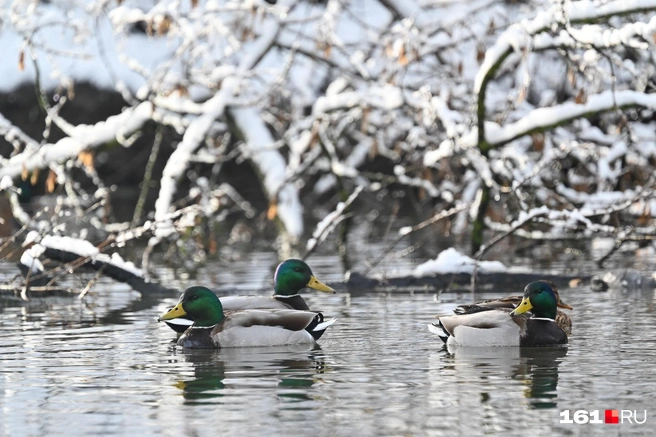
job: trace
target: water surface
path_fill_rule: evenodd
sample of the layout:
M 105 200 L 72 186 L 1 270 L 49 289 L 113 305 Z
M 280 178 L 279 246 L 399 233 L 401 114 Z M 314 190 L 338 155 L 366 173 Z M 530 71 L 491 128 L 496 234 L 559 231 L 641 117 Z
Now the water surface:
M 593 292 L 586 287 L 562 290 L 563 298 L 572 305 L 573 332 L 568 349 L 532 349 L 504 348 L 447 350 L 425 326 L 437 315 L 449 312 L 458 303 L 472 300 L 468 293 L 368 293 L 327 295 L 308 291 L 305 295 L 310 306 L 338 319 L 316 346 L 184 351 L 173 345 L 174 332 L 156 320 L 177 298 L 150 298 L 103 280 L 83 303 L 74 298 L 40 298 L 26 302 L 4 298 L 0 299 L 0 436 L 128 435 L 353 436 L 550 435 L 650 435 L 656 425 L 656 417 L 648 416 L 648 425 L 560 425 L 561 410 L 626 409 L 656 411 L 656 362 L 654 290 Z M 268 270 L 255 275 L 248 269 L 230 271 L 240 290 L 257 290 L 270 281 Z M 337 267 L 319 261 L 314 273 L 328 281 L 338 279 Z M 477 299 L 510 294 L 514 290 L 498 290 L 498 294 L 478 294 Z

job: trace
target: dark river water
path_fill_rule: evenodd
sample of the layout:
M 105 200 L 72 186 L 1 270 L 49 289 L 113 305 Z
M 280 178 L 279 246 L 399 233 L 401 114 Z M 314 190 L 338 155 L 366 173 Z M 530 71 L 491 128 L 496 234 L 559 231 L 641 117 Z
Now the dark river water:
M 585 287 L 561 290 L 563 298 L 572 305 L 573 332 L 568 349 L 530 349 L 508 348 L 447 350 L 425 325 L 471 297 L 468 293 L 338 293 L 333 295 L 305 292 L 309 306 L 338 319 L 316 346 L 236 349 L 184 352 L 173 345 L 174 333 L 155 319 L 178 299 L 142 296 L 121 285 L 102 280 L 82 303 L 77 298 L 35 298 L 28 302 L 0 297 L 0 436 L 125 436 L 355 436 L 554 435 L 656 435 L 656 323 L 654 290 L 613 290 L 598 294 Z M 264 254 L 228 268 L 208 265 L 193 282 L 236 284 L 236 292 L 257 291 L 270 284 L 275 255 Z M 605 410 L 632 410 L 641 419 L 646 409 L 646 424 L 593 424 L 559 423 L 580 409 L 593 414 L 597 409 L 603 423 Z M 341 280 L 341 273 L 334 259 L 317 257 L 311 260 L 316 276 L 329 282 Z M 476 299 L 513 294 L 519 290 L 498 290 L 493 294 L 477 294 Z M 13 265 L 0 265 L 0 274 L 14 275 Z

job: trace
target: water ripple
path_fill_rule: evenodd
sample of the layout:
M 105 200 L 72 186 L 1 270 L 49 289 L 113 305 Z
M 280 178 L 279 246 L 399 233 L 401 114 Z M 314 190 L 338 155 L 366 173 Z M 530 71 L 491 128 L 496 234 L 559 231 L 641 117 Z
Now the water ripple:
M 175 348 L 173 332 L 155 320 L 175 299 L 163 299 L 151 302 L 137 300 L 127 291 L 123 296 L 129 303 L 98 297 L 90 307 L 66 299 L 28 306 L 7 306 L 2 310 L 0 348 L 0 406 L 4 414 L 0 435 L 213 435 L 217 434 L 282 436 L 314 433 L 320 436 L 434 435 L 531 434 L 575 433 L 580 431 L 559 424 L 559 412 L 564 409 L 644 409 L 656 388 L 656 374 L 651 370 L 656 354 L 651 338 L 654 326 L 654 292 L 596 294 L 586 289 L 564 290 L 564 298 L 576 308 L 572 313 L 574 328 L 569 348 L 536 350 L 512 348 L 447 349 L 426 328 L 426 323 L 453 308 L 455 301 L 469 301 L 469 296 L 418 294 L 306 295 L 309 304 L 338 319 L 317 346 L 187 351 Z

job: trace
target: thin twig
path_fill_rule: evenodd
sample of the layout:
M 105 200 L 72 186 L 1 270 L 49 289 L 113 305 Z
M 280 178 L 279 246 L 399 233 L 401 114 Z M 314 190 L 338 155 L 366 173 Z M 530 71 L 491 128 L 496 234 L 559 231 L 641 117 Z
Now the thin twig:
M 144 207 L 147 195 L 151 185 L 153 169 L 158 156 L 163 137 L 162 129 L 163 129 L 160 125 L 157 129 L 150 155 L 144 172 L 144 176 L 140 193 L 134 212 L 131 227 L 137 226 L 141 219 L 142 212 Z
M 2 253 L 9 245 L 17 240 L 18 236 L 24 232 L 34 220 L 38 219 L 38 218 L 49 209 L 46 207 L 39 211 L 31 218 L 16 232 L 12 236 L 6 240 L 2 246 L 0 246 L 0 253 Z M 13 250 L 10 255 L 13 254 Z
M 302 258 L 305 259 L 313 252 L 342 221 L 351 215 L 348 211 L 349 206 L 353 203 L 363 189 L 363 186 L 358 186 L 346 201 L 339 203 L 335 210 L 328 217 L 329 223 L 324 226 L 318 233 L 313 234 L 313 238 L 308 241 L 308 248 Z
M 55 286 L 33 286 L 29 287 L 29 292 L 45 292 L 43 293 L 52 292 L 64 292 L 72 294 L 77 294 L 78 292 L 74 289 L 65 287 Z M 0 284 L 0 292 L 10 291 L 15 293 L 20 289 L 14 285 Z M 22 290 L 23 287 L 19 288 Z
M 87 294 L 93 286 L 103 272 L 105 268 L 106 264 L 103 264 L 99 270 L 98 268 L 98 270 L 94 276 L 87 284 L 87 285 L 82 291 L 78 297 L 79 300 L 83 300 Z
M 368 269 L 363 273 L 366 275 L 382 261 L 394 248 L 400 241 L 408 235 L 422 229 L 435 223 L 458 213 L 470 207 L 470 203 L 463 203 L 446 211 L 440 212 L 429 219 L 414 226 L 408 229 L 401 229 L 405 232 L 400 232 L 397 238 L 392 243 L 374 262 L 370 264 Z

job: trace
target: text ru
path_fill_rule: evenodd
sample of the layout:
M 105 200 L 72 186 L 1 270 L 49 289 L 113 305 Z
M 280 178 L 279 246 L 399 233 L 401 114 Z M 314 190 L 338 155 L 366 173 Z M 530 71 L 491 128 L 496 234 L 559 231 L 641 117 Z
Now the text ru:
M 642 424 L 646 423 L 647 417 L 647 411 L 642 409 L 642 414 L 637 410 L 575 410 L 572 414 L 571 410 L 564 410 L 560 412 L 560 424 L 623 424 L 627 423 L 634 424 Z

